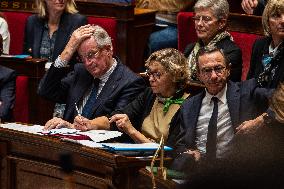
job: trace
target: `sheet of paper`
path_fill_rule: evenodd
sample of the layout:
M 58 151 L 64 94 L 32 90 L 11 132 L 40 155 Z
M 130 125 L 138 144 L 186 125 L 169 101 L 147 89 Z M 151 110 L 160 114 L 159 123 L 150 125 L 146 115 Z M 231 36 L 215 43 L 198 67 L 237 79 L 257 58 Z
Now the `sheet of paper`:
M 6 123 L 4 124 L 0 124 L 0 127 L 7 128 L 13 130 L 25 132 L 35 134 L 42 135 L 38 132 L 42 132 L 43 126 L 38 125 L 34 125 L 30 126 L 17 123 Z
M 118 137 L 122 135 L 122 133 L 118 131 L 99 130 L 92 130 L 84 132 L 79 132 L 79 134 L 87 135 L 88 136 L 95 142 L 100 142 L 110 139 Z

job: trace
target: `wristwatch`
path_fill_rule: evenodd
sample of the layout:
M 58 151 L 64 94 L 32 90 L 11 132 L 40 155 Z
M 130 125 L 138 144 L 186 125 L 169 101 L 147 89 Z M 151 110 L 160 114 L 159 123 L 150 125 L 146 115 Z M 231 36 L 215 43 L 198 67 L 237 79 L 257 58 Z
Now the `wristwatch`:
M 271 126 L 271 125 L 273 122 L 275 118 L 273 115 L 274 115 L 274 112 L 267 112 L 269 113 L 264 113 L 263 116 L 264 124 L 267 126 Z

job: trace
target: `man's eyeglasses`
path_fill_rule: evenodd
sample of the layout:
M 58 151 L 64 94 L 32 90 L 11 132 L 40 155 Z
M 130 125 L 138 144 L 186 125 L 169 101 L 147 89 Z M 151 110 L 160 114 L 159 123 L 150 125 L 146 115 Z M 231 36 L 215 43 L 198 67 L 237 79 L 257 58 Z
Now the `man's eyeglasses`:
M 159 72 L 151 72 L 151 70 L 147 69 L 146 72 L 146 76 L 148 76 L 150 78 L 151 75 L 155 80 L 160 79 L 160 78 L 163 74 Z
M 211 17 L 207 16 L 195 16 L 191 18 L 193 19 L 193 20 L 198 23 L 198 22 L 202 21 L 205 25 L 206 24 L 213 20 Z
M 89 61 L 93 59 L 97 59 L 99 56 L 99 54 L 101 50 L 99 49 L 100 50 L 93 51 L 89 51 L 85 56 L 81 56 L 81 58 L 82 60 L 87 59 Z
M 213 70 L 214 70 L 214 72 L 218 75 L 219 75 L 223 74 L 226 67 L 222 66 L 218 65 L 220 66 L 210 67 L 211 68 L 207 67 L 206 69 L 206 67 L 201 69 L 201 73 L 207 76 L 210 76 L 211 75 Z

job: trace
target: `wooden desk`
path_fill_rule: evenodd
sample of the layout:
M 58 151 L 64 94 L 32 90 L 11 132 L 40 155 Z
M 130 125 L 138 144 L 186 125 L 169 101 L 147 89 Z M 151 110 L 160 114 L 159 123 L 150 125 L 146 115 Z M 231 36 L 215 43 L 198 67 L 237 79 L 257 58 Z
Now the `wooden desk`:
M 12 58 L 0 57 L 0 65 L 8 67 L 16 71 L 18 75 L 23 76 L 28 76 L 29 80 L 28 86 L 29 98 L 29 123 L 40 124 L 44 125 L 43 124 L 52 117 L 53 107 L 53 103 L 49 102 L 45 100 L 37 94 L 37 90 L 40 80 L 43 76 L 45 72 L 45 66 L 46 60 L 42 59 L 20 59 Z
M 0 128 L 0 162 L 2 162 L 1 172 L 1 189 L 12 189 L 16 188 L 23 189 L 63 189 L 63 175 L 60 168 L 59 156 L 63 153 L 71 153 L 74 167 L 73 175 L 76 183 L 74 188 L 78 189 L 99 188 L 105 189 L 110 188 L 124 189 L 133 188 L 138 188 L 138 179 L 139 169 L 150 164 L 150 159 L 144 159 L 132 157 L 128 157 L 112 154 L 102 150 L 91 148 L 68 142 L 63 142 L 56 138 L 36 135 Z

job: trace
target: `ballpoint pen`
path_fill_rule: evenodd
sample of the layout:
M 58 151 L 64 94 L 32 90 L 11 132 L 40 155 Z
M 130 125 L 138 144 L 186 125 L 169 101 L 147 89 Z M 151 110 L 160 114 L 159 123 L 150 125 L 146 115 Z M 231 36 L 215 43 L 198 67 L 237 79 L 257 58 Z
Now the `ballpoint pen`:
M 82 116 L 81 115 L 78 108 L 77 103 L 75 101 L 75 106 L 78 116 Z

